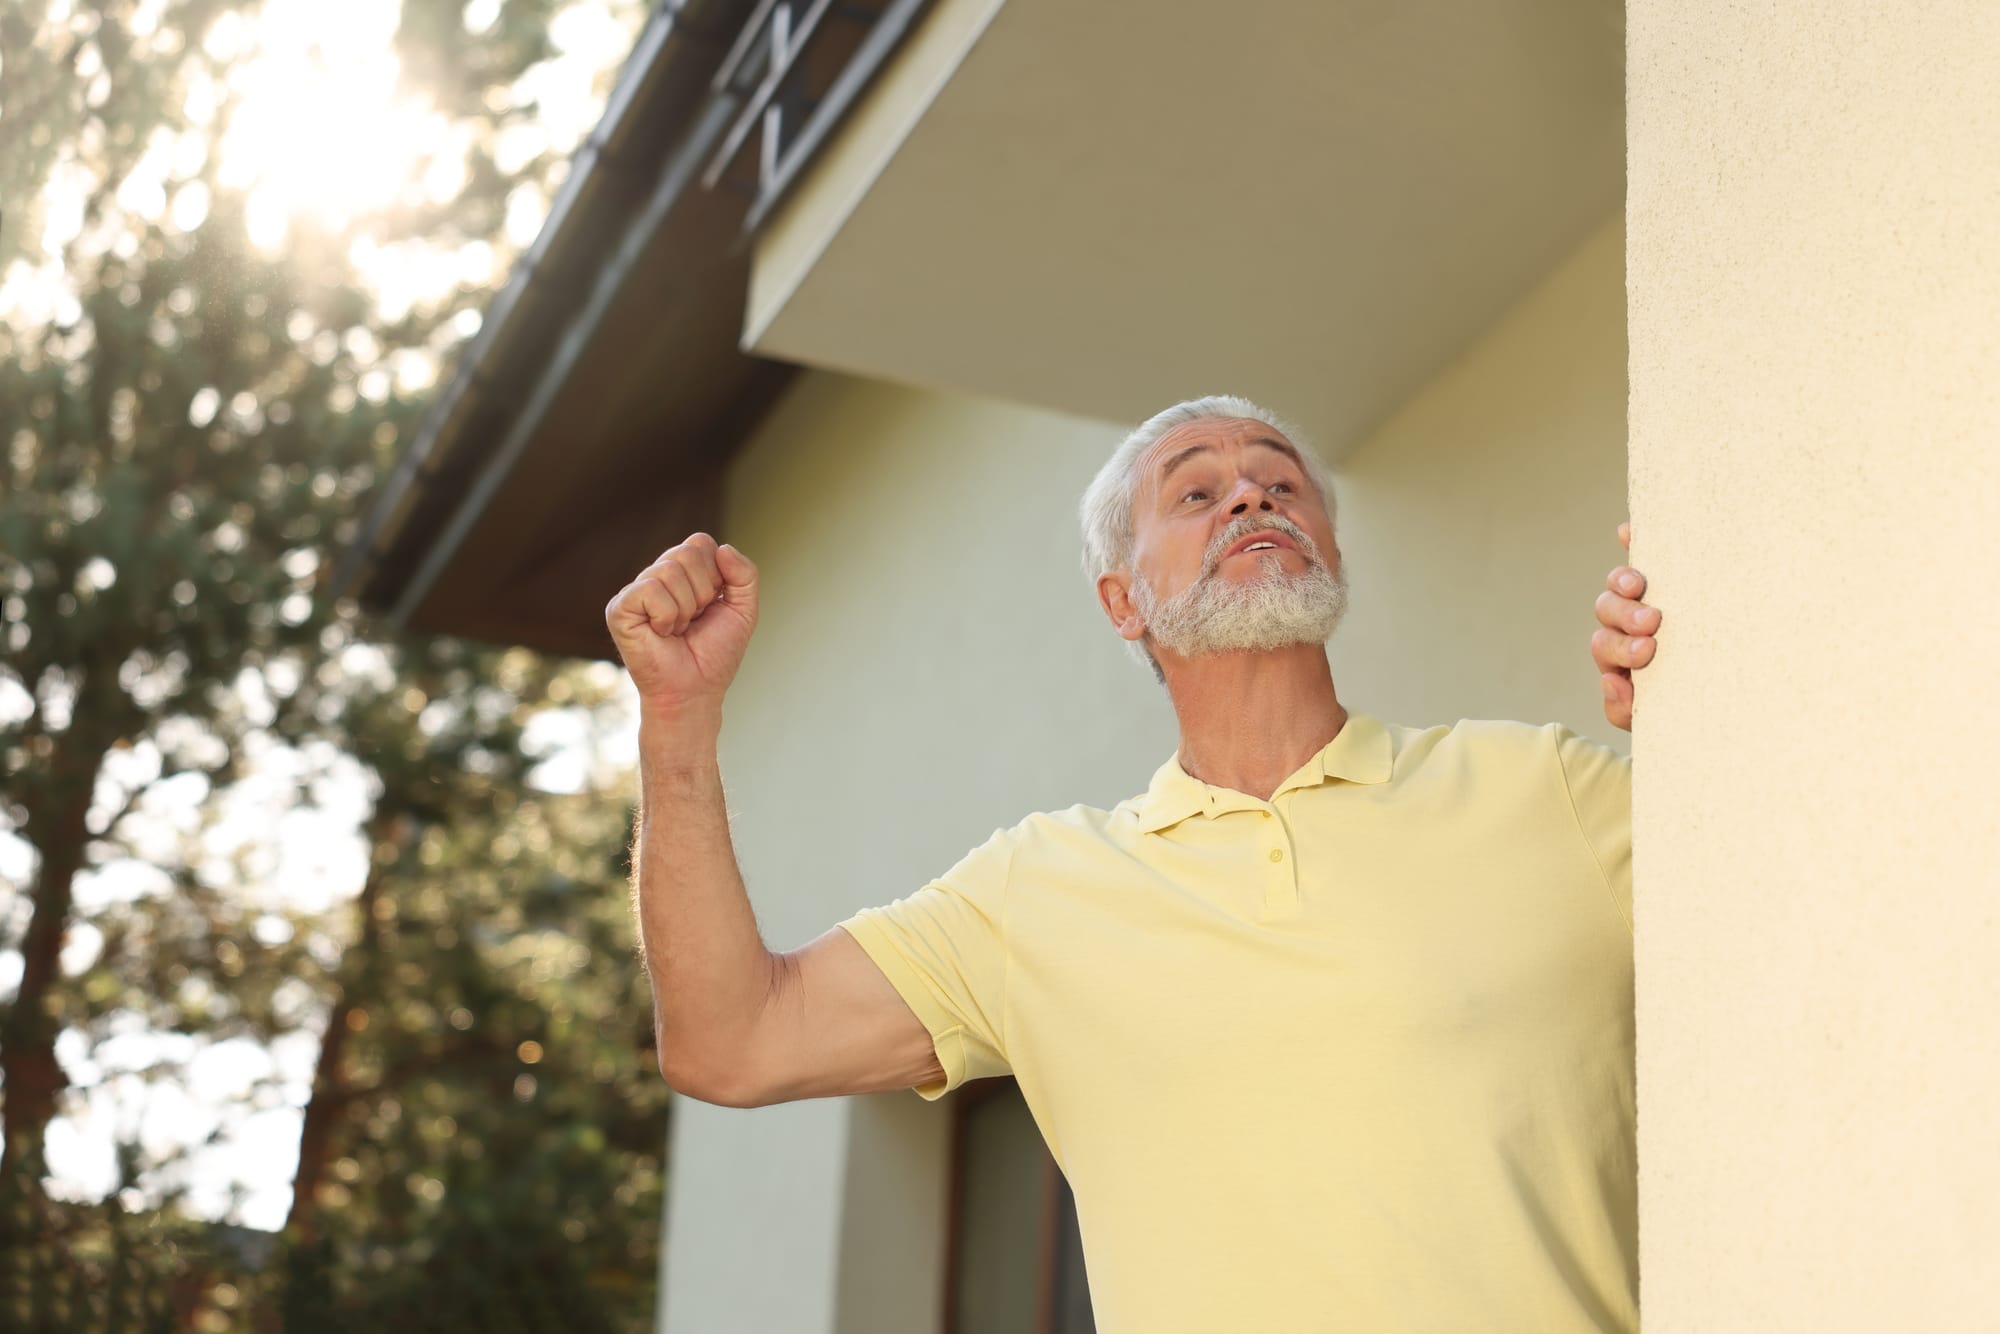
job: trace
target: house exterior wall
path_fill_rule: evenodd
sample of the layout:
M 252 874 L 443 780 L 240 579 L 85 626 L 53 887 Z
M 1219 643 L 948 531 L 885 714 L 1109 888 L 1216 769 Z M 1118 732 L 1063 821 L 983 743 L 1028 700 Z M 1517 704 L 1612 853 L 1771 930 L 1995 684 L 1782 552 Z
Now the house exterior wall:
M 1463 716 L 1557 721 L 1617 749 L 1628 750 L 1629 735 L 1607 724 L 1587 641 L 1596 624 L 1592 605 L 1610 568 L 1626 559 L 1615 529 L 1625 517 L 1625 359 L 1622 222 L 1614 217 L 1371 435 L 1339 469 L 1340 541 L 1350 564 L 1350 610 L 1329 651 L 1341 697 L 1405 724 L 1448 722 Z
M 1630 402 L 1634 553 L 1665 613 L 1661 658 L 1639 693 L 1635 823 L 1642 1266 L 1647 1327 L 1652 1331 L 1990 1329 L 2000 1306 L 1993 1256 L 2000 1251 L 2000 778 L 2000 696 L 1991 687 L 2000 620 L 1981 610 L 2000 558 L 2000 9 L 1982 0 L 1896 5 L 1836 0 L 1803 11 L 1714 0 L 1628 5 Z
M 727 705 L 722 760 L 739 858 L 767 942 L 792 949 L 857 908 L 908 894 L 1003 824 L 1079 801 L 1108 806 L 1140 790 L 1176 744 L 1165 695 L 1111 633 L 1079 568 L 1076 500 L 1124 428 L 983 400 L 809 372 L 780 404 L 733 466 L 725 537 L 760 565 L 760 625 Z M 1339 475 L 1341 542 L 1353 565 L 1352 613 L 1333 643 L 1336 681 L 1350 706 L 1412 724 L 1483 715 L 1560 721 L 1616 744 L 1624 737 L 1603 723 L 1587 651 L 1591 601 L 1620 552 L 1612 529 L 1624 515 L 1622 234 L 1609 223 L 1351 456 Z M 948 1108 L 898 1092 L 744 1112 L 680 1101 L 671 1161 L 663 1331 L 681 1334 L 733 1329 L 839 1334 L 928 1334 L 941 1311 L 948 1180 Z

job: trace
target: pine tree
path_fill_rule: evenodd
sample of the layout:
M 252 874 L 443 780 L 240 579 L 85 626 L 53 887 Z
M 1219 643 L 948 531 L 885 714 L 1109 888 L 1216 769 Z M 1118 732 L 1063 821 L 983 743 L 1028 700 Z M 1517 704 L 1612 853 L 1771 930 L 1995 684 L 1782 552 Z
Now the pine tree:
M 599 680 L 522 653 L 385 632 L 321 586 L 373 483 L 411 434 L 490 292 L 491 273 L 405 307 L 385 308 L 356 271 L 356 245 L 491 246 L 505 266 L 503 222 L 513 191 L 547 187 L 560 162 L 546 152 L 500 167 L 499 135 L 536 112 L 508 92 L 550 46 L 551 0 L 509 0 L 477 35 L 452 0 L 405 0 L 394 42 L 407 83 L 468 132 L 462 183 L 444 199 L 416 194 L 332 226 L 297 217 L 281 250 L 253 243 L 255 199 L 225 174 L 233 53 L 213 35 L 260 8 L 228 0 L 30 1 L 0 12 L 0 826 L 29 847 L 29 871 L 0 912 L 0 957 L 19 960 L 13 993 L 0 1002 L 0 1328 L 223 1328 L 411 1310 L 435 1296 L 500 1300 L 489 1266 L 535 1274 L 516 1247 L 555 1263 L 545 1289 L 618 1328 L 644 1322 L 664 1091 L 652 1073 L 620 887 L 623 803 L 533 793 L 522 729 L 537 710 L 583 704 Z M 48 1127 L 65 1108 L 74 1056 L 132 1030 L 269 1044 L 302 1033 L 321 1042 L 286 1240 L 211 1224 L 182 1209 L 174 1167 L 126 1145 L 120 1190 L 94 1205 L 49 1198 L 44 1187 Z M 365 883 L 329 917 L 271 904 L 266 867 L 214 858 L 204 837 L 232 794 L 276 758 L 288 757 L 300 806 L 344 763 L 373 784 Z M 141 888 L 125 899 L 78 898 L 113 868 Z M 163 840 L 163 813 L 178 800 L 198 821 Z M 381 1281 L 385 1255 L 397 1274 L 432 1272 L 430 1285 Z M 403 373 L 436 361 L 438 380 Z

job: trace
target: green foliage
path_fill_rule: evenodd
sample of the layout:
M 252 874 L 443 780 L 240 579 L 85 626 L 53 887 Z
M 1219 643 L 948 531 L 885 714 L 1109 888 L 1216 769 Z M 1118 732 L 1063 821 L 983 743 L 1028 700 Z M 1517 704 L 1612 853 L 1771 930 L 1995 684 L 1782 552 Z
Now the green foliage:
M 113 1196 L 95 1205 L 64 1204 L 36 1198 L 24 1173 L 0 1178 L 0 1234 L 9 1242 L 0 1256 L 0 1328 L 27 1334 L 112 1330 L 164 1334 L 184 1327 L 183 1310 L 192 1294 L 214 1287 L 206 1278 L 216 1271 L 216 1256 L 208 1253 L 215 1243 L 228 1244 L 222 1230 L 192 1225 L 162 1209 L 143 1216 L 128 1215 Z M 129 1149 L 123 1155 L 129 1168 L 132 1155 Z M 234 1288 L 223 1294 L 234 1301 Z
M 317 1189 L 319 1247 L 305 1254 L 331 1327 L 527 1329 L 643 1327 L 652 1294 L 641 1271 L 655 1262 L 665 1086 L 648 1064 L 650 1007 L 633 952 L 616 862 L 601 851 L 623 844 L 628 829 L 619 808 L 590 796 L 516 798 L 502 791 L 487 818 L 431 826 L 402 847 L 371 924 L 376 940 L 348 990 L 349 1078 L 340 1155 L 331 1159 Z
M 601 704 L 599 679 L 529 654 L 383 631 L 323 588 L 371 486 L 413 432 L 488 292 L 474 283 L 386 314 L 355 271 L 355 245 L 496 243 L 510 191 L 551 180 L 547 154 L 503 172 L 495 136 L 533 111 L 508 90 L 548 53 L 553 0 L 510 0 L 484 33 L 467 34 L 457 0 L 406 0 L 394 42 L 409 84 L 468 127 L 464 187 L 449 198 L 411 197 L 336 227 L 299 217 L 282 252 L 250 243 L 249 198 L 226 178 L 221 147 L 238 108 L 197 109 L 237 57 L 204 48 L 216 22 L 259 6 L 218 0 L 76 4 L 38 0 L 0 14 L 0 281 L 45 298 L 0 303 L 0 828 L 33 850 L 27 880 L 0 888 L 0 953 L 19 959 L 19 986 L 0 1002 L 5 1158 L 0 1161 L 0 1326 L 8 1329 L 643 1328 L 652 1302 L 665 1091 L 647 1050 L 651 1012 L 632 950 L 623 886 L 624 801 L 533 791 L 524 729 L 539 711 Z M 46 1130 L 90 1090 L 68 1086 L 116 1036 L 172 1037 L 145 1080 L 179 1080 L 187 1051 L 233 1038 L 270 1046 L 300 1034 L 319 1042 L 291 1225 L 282 1238 L 196 1214 L 181 1159 L 123 1146 L 121 1187 L 93 1204 L 51 1198 L 43 1188 Z M 327 798 L 345 772 L 370 783 L 365 882 L 327 914 L 302 908 L 254 855 L 217 855 L 213 835 L 231 796 L 278 781 L 296 808 Z M 275 1075 L 242 1094 L 243 1109 L 298 1100 Z

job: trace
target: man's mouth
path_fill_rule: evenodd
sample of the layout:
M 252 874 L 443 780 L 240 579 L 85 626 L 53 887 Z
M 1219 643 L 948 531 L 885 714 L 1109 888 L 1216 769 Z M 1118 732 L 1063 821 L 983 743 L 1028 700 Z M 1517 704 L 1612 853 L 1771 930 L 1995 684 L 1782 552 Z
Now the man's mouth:
M 1236 555 L 1275 550 L 1297 550 L 1298 546 L 1291 537 L 1274 528 L 1268 527 L 1256 530 L 1251 534 L 1239 539 L 1224 552 L 1222 560 Z

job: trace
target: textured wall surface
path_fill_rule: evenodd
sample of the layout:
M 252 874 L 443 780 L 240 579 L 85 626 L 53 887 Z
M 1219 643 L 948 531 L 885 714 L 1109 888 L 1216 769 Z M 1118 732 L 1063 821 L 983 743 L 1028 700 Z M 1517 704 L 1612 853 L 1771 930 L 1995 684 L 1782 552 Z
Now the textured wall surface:
M 1643 1301 L 1654 1334 L 1743 1330 L 1992 1330 L 2000 1316 L 2000 744 L 2000 620 L 1986 606 L 2000 563 L 2000 7 L 1985 0 L 1817 5 L 1642 0 L 1628 9 L 1628 266 L 1634 555 L 1665 612 L 1661 659 L 1639 694 L 1635 807 Z
M 1107 807 L 1140 790 L 1177 743 L 1166 696 L 1114 637 L 1079 568 L 1076 500 L 1124 429 L 996 402 L 813 373 L 802 378 L 733 466 L 727 527 L 719 534 L 757 560 L 763 581 L 759 628 L 729 700 L 722 755 L 738 855 L 765 938 L 776 949 L 797 947 L 852 911 L 908 894 L 1003 824 L 1080 801 Z M 1332 642 L 1336 679 L 1351 706 L 1409 723 L 1487 716 L 1563 721 L 1609 740 L 1587 651 L 1592 599 L 1620 552 L 1613 531 L 1623 512 L 1623 349 L 1619 230 L 1610 223 L 1356 452 L 1340 482 L 1342 543 L 1355 563 L 1354 613 Z M 926 1334 L 939 1307 L 946 1219 L 948 1107 L 895 1093 L 743 1112 L 682 1103 L 672 1154 L 663 1331 L 768 1330 L 800 1334 Z

